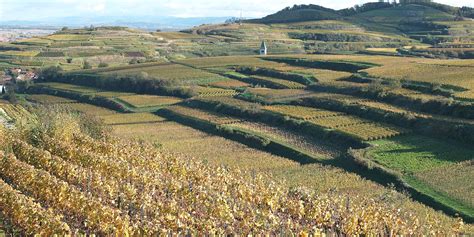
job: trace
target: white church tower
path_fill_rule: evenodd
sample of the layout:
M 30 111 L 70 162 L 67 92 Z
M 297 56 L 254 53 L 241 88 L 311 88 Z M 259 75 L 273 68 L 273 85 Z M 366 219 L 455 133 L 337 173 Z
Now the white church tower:
M 266 41 L 262 41 L 260 48 L 260 55 L 267 55 L 267 46 L 265 42 Z

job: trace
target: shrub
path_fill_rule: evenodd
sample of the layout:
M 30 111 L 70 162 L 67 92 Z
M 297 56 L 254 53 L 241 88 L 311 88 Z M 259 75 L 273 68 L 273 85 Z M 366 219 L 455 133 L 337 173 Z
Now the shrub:
M 92 69 L 92 65 L 87 61 L 84 61 L 83 64 L 83 69 Z
M 105 62 L 100 62 L 98 66 L 100 68 L 104 68 L 109 66 L 110 65 Z

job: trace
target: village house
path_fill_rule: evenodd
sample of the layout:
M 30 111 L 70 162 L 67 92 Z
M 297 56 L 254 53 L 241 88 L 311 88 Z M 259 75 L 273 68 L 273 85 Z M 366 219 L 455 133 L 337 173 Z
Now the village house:
M 37 79 L 37 76 L 35 72 L 31 71 L 22 71 L 24 72 L 20 74 L 16 79 L 16 80 L 20 81 L 33 80 Z
M 13 69 L 9 69 L 4 72 L 0 72 L 0 94 L 5 94 L 7 89 L 7 85 L 14 83 L 17 81 L 24 81 L 35 80 L 39 77 L 38 76 L 34 70 L 24 70 L 20 68 L 11 68 Z
M 37 75 L 33 70 L 24 70 L 20 68 L 13 68 L 8 70 L 11 71 L 7 74 L 11 75 L 10 77 L 10 81 L 12 79 L 20 81 L 33 80 L 37 79 L 38 76 Z M 12 76 L 15 78 L 11 78 Z
M 22 70 L 21 68 L 14 68 L 10 69 L 10 74 L 14 75 L 18 75 L 21 74 Z

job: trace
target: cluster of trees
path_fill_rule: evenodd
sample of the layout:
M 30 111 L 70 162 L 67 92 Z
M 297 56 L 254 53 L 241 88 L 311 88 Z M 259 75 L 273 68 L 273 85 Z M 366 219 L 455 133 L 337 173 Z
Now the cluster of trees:
M 451 58 L 470 59 L 474 59 L 474 51 L 461 50 L 455 49 L 451 49 L 447 48 L 443 50 L 432 50 L 420 49 L 412 48 L 411 50 L 401 49 L 398 50 L 399 53 L 405 55 L 410 55 L 419 57 L 432 58 L 443 58 L 441 59 Z
M 235 70 L 240 73 L 254 75 L 259 75 L 277 78 L 292 81 L 306 85 L 310 85 L 318 80 L 312 75 L 304 75 L 295 73 L 287 72 L 283 72 L 272 69 L 266 68 L 248 67 L 242 66 L 244 67 L 239 67 Z
M 336 11 L 332 9 L 323 7 L 319 5 L 309 4 L 305 5 L 307 4 L 296 5 L 295 3 L 295 5 L 291 7 L 287 7 L 282 10 L 283 11 L 287 11 L 304 10 L 308 9 L 317 10 L 326 11 L 330 12 L 334 12 L 335 13 Z
M 258 20 L 252 20 L 249 22 L 269 24 L 270 23 L 276 23 L 297 22 L 301 21 L 324 20 L 331 20 L 341 18 L 341 16 L 335 10 L 327 8 L 317 5 L 309 4 L 311 5 L 295 5 L 292 7 L 288 7 L 274 14 L 270 15 Z
M 92 69 L 93 67 L 91 63 L 86 60 L 84 61 L 83 62 L 82 69 Z M 109 66 L 109 64 L 105 62 L 101 62 L 98 64 L 98 68 L 104 68 Z M 69 62 L 69 59 L 67 59 L 67 62 L 70 63 L 72 62 L 72 58 Z
M 311 42 L 305 44 L 305 51 L 309 53 L 330 53 L 340 51 L 362 51 L 368 48 L 374 47 L 378 47 L 377 45 L 369 44 L 371 43 L 360 44 L 356 44 L 349 42 Z M 400 45 L 397 45 L 393 47 L 397 47 Z M 386 46 L 389 47 L 391 46 Z
M 95 105 L 113 110 L 121 112 L 130 112 L 126 107 L 119 103 L 113 100 L 106 97 L 94 95 L 90 95 L 84 94 L 68 91 L 62 91 L 42 86 L 37 86 L 29 89 L 29 93 L 47 94 L 54 95 L 71 99 L 76 100 L 80 102 L 87 103 Z
M 225 24 L 229 24 L 240 23 L 242 19 L 237 17 L 232 17 L 228 19 L 225 21 Z
M 441 11 L 449 14 L 454 15 L 461 17 L 467 17 L 474 18 L 474 8 L 468 7 L 464 7 L 458 8 L 460 7 L 454 7 L 449 5 L 437 3 L 430 0 L 400 0 L 400 4 L 408 4 L 415 3 L 421 5 L 427 6 Z
M 391 42 L 400 41 L 399 39 L 384 37 L 379 37 L 361 34 L 339 33 L 305 33 L 289 32 L 289 37 L 304 40 L 330 41 L 331 42 Z
M 38 79 L 41 81 L 47 81 L 67 83 L 115 91 L 123 91 L 144 94 L 150 94 L 178 96 L 179 97 L 188 98 L 194 96 L 194 94 L 191 89 L 184 88 L 175 86 L 173 81 L 159 79 L 151 77 L 146 73 L 130 74 L 121 75 L 117 74 L 107 75 L 103 75 L 80 73 L 64 73 L 60 67 L 49 67 L 40 71 Z
M 409 22 L 402 22 L 399 26 L 402 30 L 407 31 L 419 30 L 437 32 L 435 31 L 441 32 L 438 34 L 448 34 L 448 26 L 438 23 L 440 22 L 424 21 L 411 21 Z
M 340 71 L 353 72 L 353 73 L 379 65 L 371 63 L 362 62 L 334 61 L 329 61 L 315 60 L 307 59 L 285 58 L 263 58 L 266 60 L 289 64 L 291 65 L 323 69 Z
M 81 68 L 86 69 L 92 69 L 92 65 L 87 61 L 84 61 L 83 63 L 83 67 Z
M 144 63 L 148 61 L 146 59 L 132 58 L 129 62 L 130 65 Z
M 361 5 L 355 5 L 354 7 L 350 8 L 342 9 L 338 11 L 338 13 L 344 16 L 349 16 L 369 11 L 374 10 L 392 7 L 392 6 L 397 3 L 380 2 L 371 2 Z
M 2 91 L 0 95 L 1 97 L 2 98 L 9 101 L 11 103 L 17 103 L 18 101 L 18 97 L 16 94 L 15 87 L 11 85 L 8 85 L 7 88 L 3 87 L 2 86 Z
M 458 7 L 455 7 L 444 4 L 437 3 L 429 0 L 400 0 L 400 3 L 403 4 L 408 4 L 415 3 L 421 5 L 427 6 L 450 14 L 455 15 L 458 13 L 459 9 Z
M 460 16 L 472 18 L 474 18 L 474 8 L 468 7 L 463 7 L 459 9 L 459 12 Z
M 474 17 L 474 8 L 466 7 L 462 7 L 460 8 L 434 2 L 431 0 L 399 0 L 399 3 L 396 2 L 396 0 L 392 0 L 391 2 L 371 2 L 361 5 L 356 5 L 353 7 L 339 10 L 338 13 L 345 16 L 355 15 L 356 14 L 379 9 L 387 8 L 398 5 L 415 4 L 427 6 L 447 13 L 452 15 L 468 17 Z
M 5 45 L 0 45 L 0 51 L 21 51 L 22 49 L 21 47 L 13 45 L 14 44 L 3 44 Z

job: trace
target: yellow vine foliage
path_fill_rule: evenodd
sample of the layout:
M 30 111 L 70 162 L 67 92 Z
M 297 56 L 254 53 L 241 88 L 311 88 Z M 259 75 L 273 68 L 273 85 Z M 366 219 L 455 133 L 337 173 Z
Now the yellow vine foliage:
M 114 138 L 95 139 L 83 133 L 73 120 L 67 123 L 51 123 L 62 128 L 44 129 L 34 144 L 17 134 L 29 134 L 29 132 L 3 131 L 2 139 L 8 140 L 10 153 L 0 160 L 0 178 L 10 183 L 9 194 L 13 188 L 28 195 L 28 205 L 16 213 L 17 204 L 0 199 L 2 215 L 28 235 L 36 228 L 38 235 L 47 229 L 51 233 L 64 233 L 69 225 L 71 234 L 78 233 L 125 236 L 145 236 L 161 234 L 215 234 L 258 235 L 277 234 L 307 236 L 319 236 L 323 234 L 372 235 L 452 235 L 463 233 L 463 224 L 461 220 L 450 229 L 441 228 L 437 219 L 418 216 L 408 210 L 401 210 L 393 204 L 365 197 L 356 197 L 337 192 L 316 193 L 303 187 L 290 189 L 268 176 L 253 172 L 208 165 L 192 158 L 167 152 L 144 142 L 119 140 Z M 33 206 L 40 211 L 40 218 L 28 210 Z M 35 220 L 47 219 L 41 227 L 37 228 Z M 32 222 L 22 222 L 16 219 L 20 216 Z M 41 206 L 51 207 L 49 211 Z
M 31 198 L 17 191 L 5 182 L 0 180 L 0 199 L 0 210 L 2 210 L 2 215 L 13 221 L 13 224 L 22 229 L 26 235 L 30 235 L 37 234 L 43 236 L 51 236 L 55 234 L 64 235 L 69 234 L 71 231 L 69 226 L 65 223 L 61 221 L 61 217 L 57 215 L 51 210 L 45 209 L 43 208 Z

